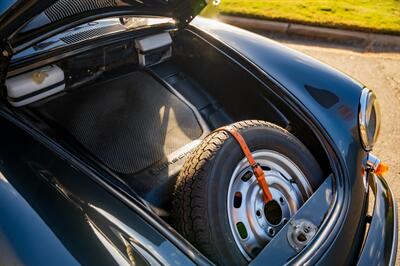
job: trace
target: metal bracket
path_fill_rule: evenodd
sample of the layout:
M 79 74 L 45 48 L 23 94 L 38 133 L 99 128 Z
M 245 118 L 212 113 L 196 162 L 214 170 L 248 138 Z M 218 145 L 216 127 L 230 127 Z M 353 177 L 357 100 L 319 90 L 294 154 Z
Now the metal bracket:
M 208 0 L 187 0 L 181 7 L 180 5 L 180 9 L 177 13 L 182 14 L 178 17 L 179 23 L 178 25 L 179 29 L 184 29 L 204 7 L 208 4 Z
M 364 167 L 367 172 L 373 172 L 377 168 L 381 161 L 379 158 L 371 153 L 368 153 L 366 157 L 363 161 L 363 163 Z
M 305 219 L 297 219 L 299 220 L 294 220 L 290 221 L 288 230 L 287 234 L 287 238 L 290 245 L 298 252 L 302 250 L 310 241 L 315 235 L 318 229 L 316 225 L 315 225 L 311 222 Z

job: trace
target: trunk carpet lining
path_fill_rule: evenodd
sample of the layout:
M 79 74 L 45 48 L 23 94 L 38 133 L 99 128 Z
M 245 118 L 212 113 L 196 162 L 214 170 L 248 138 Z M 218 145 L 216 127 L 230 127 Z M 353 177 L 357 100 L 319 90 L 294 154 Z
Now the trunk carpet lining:
M 89 86 L 55 99 L 40 106 L 39 111 L 51 120 L 55 121 L 69 132 L 98 159 L 114 171 L 124 174 L 134 174 L 158 162 L 165 160 L 168 155 L 202 136 L 203 131 L 192 109 L 146 72 L 139 71 L 116 79 Z

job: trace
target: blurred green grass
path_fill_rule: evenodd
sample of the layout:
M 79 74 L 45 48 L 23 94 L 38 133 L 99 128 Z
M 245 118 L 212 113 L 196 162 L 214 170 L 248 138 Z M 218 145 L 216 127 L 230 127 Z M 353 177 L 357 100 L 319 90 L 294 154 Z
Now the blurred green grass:
M 294 22 L 298 23 L 364 31 L 394 34 L 400 34 L 400 0 L 326 0 L 324 1 L 312 0 L 222 0 L 218 7 L 209 6 L 203 11 L 203 15 L 212 16 L 218 12 L 228 15 L 236 15 L 245 17 L 260 18 L 281 21 Z

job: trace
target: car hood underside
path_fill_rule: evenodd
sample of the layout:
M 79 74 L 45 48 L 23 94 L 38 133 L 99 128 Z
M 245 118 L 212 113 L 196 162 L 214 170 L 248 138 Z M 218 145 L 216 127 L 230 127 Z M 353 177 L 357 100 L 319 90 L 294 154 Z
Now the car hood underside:
M 39 41 L 41 36 L 46 37 L 50 34 L 54 33 L 83 22 L 103 17 L 137 15 L 169 17 L 175 19 L 178 24 L 183 25 L 187 24 L 203 9 L 207 2 L 204 0 L 145 0 L 141 1 L 135 0 L 108 0 L 94 1 L 90 0 L 76 1 L 70 0 L 44 1 L 34 0 L 32 1 L 11 1 L 0 6 L 0 37 L 3 47 L 6 41 L 13 48 L 28 42 L 31 44 L 32 40 Z

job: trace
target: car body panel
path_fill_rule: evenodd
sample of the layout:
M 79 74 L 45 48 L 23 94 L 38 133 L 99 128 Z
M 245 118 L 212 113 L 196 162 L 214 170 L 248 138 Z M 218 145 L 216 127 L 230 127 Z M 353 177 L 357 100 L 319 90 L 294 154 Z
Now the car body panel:
M 43 260 L 58 262 L 62 259 L 69 265 L 74 264 L 75 260 L 82 264 L 110 265 L 117 264 L 130 265 L 132 260 L 141 265 L 145 263 L 153 265 L 163 264 L 182 265 L 193 265 L 192 260 L 181 251 L 134 211 L 66 160 L 14 124 L 0 111 L 0 130 L 2 134 L 0 141 L 0 170 L 1 174 L 0 187 L 2 191 L 0 206 L 9 206 L 0 211 L 2 215 L 0 221 L 0 227 L 1 243 L 8 243 L 9 250 L 13 250 L 22 264 L 34 265 Z M 0 264 L 8 264 L 0 258 Z
M 1 219 L 0 234 L 0 260 L 2 265 L 20 265 L 24 264 L 39 265 L 51 264 L 52 265 L 79 265 L 79 264 L 53 232 L 40 217 L 29 204 L 5 177 L 0 172 L 0 215 Z
M 232 53 L 238 53 L 250 62 L 270 80 L 285 92 L 281 97 L 290 97 L 302 106 L 303 110 L 313 117 L 313 122 L 320 125 L 339 158 L 343 171 L 336 178 L 343 178 L 342 182 L 337 182 L 337 189 L 340 196 L 335 202 L 338 207 L 330 219 L 337 223 L 336 230 L 337 238 L 332 235 L 331 242 L 320 243 L 309 249 L 309 256 L 313 257 L 316 250 L 325 251 L 325 255 L 317 259 L 322 264 L 335 260 L 340 264 L 351 264 L 356 260 L 355 256 L 361 245 L 364 226 L 363 217 L 367 200 L 365 190 L 365 182 L 361 175 L 362 160 L 367 154 L 361 147 L 358 126 L 358 115 L 359 101 L 363 85 L 337 70 L 310 57 L 262 36 L 227 24 L 203 18 L 197 17 L 191 24 L 199 34 L 206 34 L 232 49 Z M 321 236 L 328 237 L 330 230 L 326 230 Z
M 342 155 L 347 156 L 351 143 L 358 139 L 358 128 L 357 124 L 358 118 L 358 104 L 361 91 L 364 86 L 335 69 L 312 58 L 257 34 L 215 21 L 198 17 L 191 24 L 212 35 L 243 55 L 263 70 L 271 77 L 285 88 L 300 101 L 323 125 L 336 143 Z M 338 128 L 349 129 L 352 135 L 349 135 L 347 130 L 335 130 Z
M 121 262 L 130 263 L 132 253 L 136 261 L 175 264 L 192 264 L 196 254 L 189 258 L 139 215 L 89 178 L 72 164 L 31 136 L 8 119 L 2 118 L 0 113 L 0 130 L 3 136 L 0 140 L 0 172 L 10 185 L 9 190 L 15 190 L 27 203 L 26 207 L 39 216 L 52 232 L 54 238 L 62 243 L 59 252 L 65 252 L 64 256 L 71 256 L 82 264 L 95 263 L 100 264 Z M 250 64 L 254 65 L 262 75 L 276 85 L 281 96 L 300 105 L 324 133 L 332 149 L 329 154 L 332 158 L 338 156 L 342 171 L 335 173 L 336 196 L 333 200 L 335 212 L 323 223 L 318 237 L 331 240 L 322 243 L 317 239 L 305 248 L 305 252 L 320 255 L 311 263 L 328 264 L 353 264 L 357 261 L 363 238 L 367 202 L 364 183 L 361 173 L 362 161 L 367 154 L 361 147 L 358 129 L 358 104 L 363 85 L 336 70 L 313 59 L 261 36 L 221 23 L 205 19 L 200 18 L 193 20 L 191 30 L 210 37 L 212 42 L 219 42 L 229 47 L 231 54 L 239 55 Z M 395 236 L 398 231 L 392 231 L 389 224 L 385 234 Z M 7 239 L 14 233 L 10 230 L 1 234 Z M 364 250 L 373 250 L 373 246 L 367 242 Z M 383 202 L 390 202 L 387 192 Z M 373 226 L 378 230 L 370 232 L 379 232 L 379 226 Z M 378 220 L 387 218 L 376 216 Z M 382 202 L 382 206 L 391 206 Z M 78 244 L 75 239 L 82 239 Z M 40 4 L 32 0 L 32 4 Z
M 5 0 L 0 2 L 0 16 L 6 12 L 14 3 L 15 5 L 16 0 Z
M 386 182 L 383 177 L 377 176 L 375 174 L 371 174 L 370 180 L 372 189 L 375 196 L 375 200 L 372 217 L 368 233 L 359 258 L 357 265 L 363 266 L 372 265 L 395 265 L 396 261 L 395 261 L 397 252 L 398 238 L 398 224 L 397 203 L 393 193 Z

